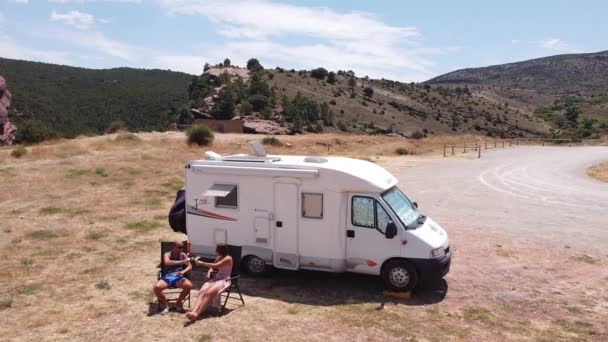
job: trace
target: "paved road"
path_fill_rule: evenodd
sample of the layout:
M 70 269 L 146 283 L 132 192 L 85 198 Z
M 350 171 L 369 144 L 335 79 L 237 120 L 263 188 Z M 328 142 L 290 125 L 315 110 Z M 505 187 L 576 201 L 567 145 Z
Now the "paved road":
M 603 250 L 608 249 L 608 183 L 601 182 L 586 176 L 585 171 L 587 167 L 608 159 L 608 147 L 555 147 L 526 146 L 490 151 L 484 154 L 481 159 L 448 158 L 437 160 L 411 167 L 388 167 L 401 181 L 401 187 L 411 198 L 419 203 L 422 211 L 439 221 L 450 232 L 450 222 L 477 227 L 495 228 L 518 234 L 528 234 L 531 238 L 537 235 L 568 245 Z

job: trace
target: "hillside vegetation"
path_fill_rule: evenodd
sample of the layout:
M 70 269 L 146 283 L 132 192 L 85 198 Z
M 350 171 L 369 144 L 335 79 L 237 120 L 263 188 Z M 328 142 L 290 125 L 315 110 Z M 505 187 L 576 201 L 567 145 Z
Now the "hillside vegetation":
M 461 69 L 432 79 L 424 83 L 434 87 L 466 87 L 479 96 L 501 102 L 542 119 L 554 128 L 553 135 L 580 138 L 595 137 L 608 132 L 608 51 L 595 53 L 559 55 L 520 62 L 479 68 Z
M 0 59 L 0 70 L 9 83 L 14 97 L 11 119 L 19 127 L 37 128 L 35 132 L 18 131 L 18 140 L 33 142 L 59 136 L 70 138 L 80 134 L 97 134 L 122 128 L 137 131 L 164 130 L 172 123 L 189 124 L 198 118 L 211 117 L 229 119 L 239 115 L 247 120 L 265 120 L 279 127 L 280 134 L 302 132 L 340 131 L 356 133 L 381 134 L 391 133 L 419 138 L 427 135 L 451 133 L 472 133 L 498 137 L 530 136 L 547 133 L 547 126 L 533 113 L 534 109 L 511 106 L 501 97 L 493 98 L 467 87 L 434 86 L 360 77 L 351 71 L 329 71 L 321 67 L 311 70 L 266 69 L 253 57 L 245 68 L 231 67 L 228 59 L 214 67 L 207 66 L 201 75 L 195 76 L 170 71 L 123 68 L 98 70 L 6 59 Z M 227 69 L 232 71 L 229 75 L 223 74 Z
M 172 117 L 180 124 L 190 124 L 196 119 L 211 116 L 217 119 L 230 119 L 238 116 L 248 121 L 262 119 L 274 121 L 291 132 L 337 130 L 356 133 L 383 134 L 390 133 L 419 138 L 427 135 L 447 133 L 473 133 L 499 137 L 531 136 L 547 131 L 545 125 L 529 111 L 525 112 L 499 101 L 476 94 L 466 87 L 432 87 L 428 85 L 357 77 L 353 71 L 329 71 L 321 67 L 311 70 L 265 69 L 253 58 L 246 69 L 233 67 L 227 62 L 212 67 L 208 66 L 203 74 L 194 78 L 189 87 L 190 100 L 189 105 L 173 112 Z
M 192 76 L 182 73 L 160 70 L 151 70 L 124 68 L 97 70 L 50 64 L 0 58 L 0 74 L 6 78 L 13 95 L 11 119 L 18 127 L 25 121 L 34 119 L 41 121 L 64 137 L 73 137 L 80 134 L 96 134 L 105 132 L 114 121 L 114 126 L 124 126 L 131 130 L 157 130 L 167 126 L 166 115 L 172 106 L 178 106 L 187 101 L 186 87 Z

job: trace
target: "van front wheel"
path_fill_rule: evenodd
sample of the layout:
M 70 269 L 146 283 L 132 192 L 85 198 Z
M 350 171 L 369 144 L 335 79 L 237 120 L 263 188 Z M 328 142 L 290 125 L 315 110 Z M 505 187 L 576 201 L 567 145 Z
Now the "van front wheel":
M 251 275 L 263 275 L 266 271 L 266 262 L 262 259 L 254 255 L 250 255 L 244 260 L 244 264 L 246 272 Z
M 416 286 L 418 282 L 418 275 L 414 266 L 405 260 L 391 260 L 383 267 L 382 276 L 384 282 L 389 289 L 396 291 L 405 292 L 413 290 Z

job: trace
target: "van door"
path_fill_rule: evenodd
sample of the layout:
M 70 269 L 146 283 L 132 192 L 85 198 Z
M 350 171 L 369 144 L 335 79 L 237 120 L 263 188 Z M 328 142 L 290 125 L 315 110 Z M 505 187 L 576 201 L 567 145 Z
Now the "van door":
M 274 242 L 274 266 L 287 269 L 297 269 L 299 265 L 298 242 L 298 217 L 299 187 L 297 184 L 285 183 L 274 183 L 274 231 L 275 235 Z
M 385 237 L 386 226 L 388 222 L 392 220 L 388 209 L 374 195 L 368 194 L 349 194 L 348 215 L 346 231 L 347 263 L 347 270 L 353 272 L 379 275 L 383 261 L 390 257 L 400 255 L 401 241 L 401 230 L 396 236 L 391 239 Z

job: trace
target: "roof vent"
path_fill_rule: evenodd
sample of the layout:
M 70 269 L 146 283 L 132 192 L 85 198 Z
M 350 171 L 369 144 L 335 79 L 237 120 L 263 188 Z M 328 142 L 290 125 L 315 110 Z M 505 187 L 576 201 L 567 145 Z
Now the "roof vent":
M 251 154 L 254 156 L 259 157 L 266 157 L 266 153 L 264 148 L 262 144 L 258 141 L 250 141 L 249 144 L 251 150 Z
M 311 163 L 325 163 L 329 161 L 325 158 L 321 157 L 306 157 L 304 160 L 304 162 Z
M 216 153 L 212 151 L 208 151 L 204 153 L 207 160 L 222 160 L 222 156 L 217 153 Z

